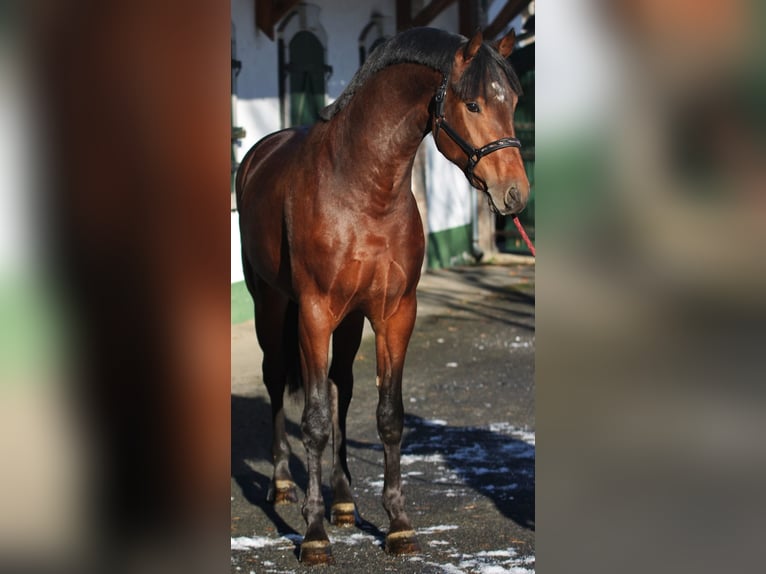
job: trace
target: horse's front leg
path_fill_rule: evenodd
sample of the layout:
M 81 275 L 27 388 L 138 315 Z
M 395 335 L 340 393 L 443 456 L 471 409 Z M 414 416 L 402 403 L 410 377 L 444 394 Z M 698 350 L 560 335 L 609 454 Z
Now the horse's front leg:
M 404 297 L 395 313 L 376 329 L 377 381 L 379 396 L 377 411 L 377 423 L 379 435 L 383 443 L 385 468 L 384 473 L 383 505 L 390 519 L 390 527 L 385 542 L 385 549 L 392 554 L 403 554 L 419 552 L 420 548 L 414 529 L 405 511 L 405 500 L 402 491 L 400 463 L 404 413 L 402 397 L 402 376 L 406 350 L 414 324 L 416 312 L 416 301 L 414 292 L 409 296 Z
M 305 401 L 301 427 L 307 456 L 308 478 L 308 487 L 302 509 L 307 528 L 300 550 L 300 561 L 309 564 L 334 563 L 330 547 L 330 543 L 324 527 L 324 517 L 325 509 L 321 489 L 321 468 L 322 454 L 330 436 L 332 425 L 332 414 L 328 375 L 328 360 L 329 342 L 332 329 L 329 314 L 323 310 L 327 307 L 316 301 L 301 301 L 299 319 L 299 344 L 305 396 Z

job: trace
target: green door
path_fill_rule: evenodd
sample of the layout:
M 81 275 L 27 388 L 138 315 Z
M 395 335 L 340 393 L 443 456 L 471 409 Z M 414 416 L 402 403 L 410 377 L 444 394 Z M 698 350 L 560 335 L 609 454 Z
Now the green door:
M 309 31 L 301 31 L 296 34 L 289 43 L 290 120 L 290 126 L 307 125 L 315 123 L 319 117 L 319 113 L 325 105 L 325 72 L 324 49 L 318 38 Z

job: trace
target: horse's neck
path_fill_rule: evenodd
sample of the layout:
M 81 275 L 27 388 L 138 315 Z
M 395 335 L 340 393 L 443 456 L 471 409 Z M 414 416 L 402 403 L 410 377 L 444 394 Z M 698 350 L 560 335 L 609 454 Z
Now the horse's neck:
M 336 161 L 343 161 L 346 165 L 337 165 L 355 180 L 366 179 L 359 184 L 375 187 L 377 193 L 389 191 L 396 192 L 405 187 L 409 192 L 409 181 L 412 162 L 427 129 L 430 117 L 429 104 L 441 80 L 441 74 L 427 67 L 415 64 L 398 64 L 379 71 L 360 88 L 344 110 L 339 114 L 345 114 L 345 118 L 338 118 L 338 131 Z

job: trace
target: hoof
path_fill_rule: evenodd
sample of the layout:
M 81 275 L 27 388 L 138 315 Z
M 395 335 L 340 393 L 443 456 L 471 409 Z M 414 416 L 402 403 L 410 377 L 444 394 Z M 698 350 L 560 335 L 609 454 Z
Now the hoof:
M 331 523 L 336 526 L 346 527 L 355 525 L 355 506 L 353 502 L 346 502 L 342 503 L 336 503 L 331 506 Z
M 270 489 L 267 499 L 277 505 L 297 503 L 298 499 L 295 482 L 288 480 L 276 480 Z
M 421 549 L 413 530 L 407 530 L 390 533 L 386 536 L 385 543 L 385 548 L 386 552 L 396 555 L 420 553 Z
M 301 563 L 308 565 L 331 565 L 335 564 L 329 541 L 323 540 L 314 540 L 301 542 L 299 559 Z

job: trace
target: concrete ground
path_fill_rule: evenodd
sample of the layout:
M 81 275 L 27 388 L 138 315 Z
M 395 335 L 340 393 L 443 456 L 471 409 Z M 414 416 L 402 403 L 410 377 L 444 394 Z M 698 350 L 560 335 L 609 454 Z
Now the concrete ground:
M 423 553 L 399 558 L 387 555 L 381 547 L 389 523 L 380 501 L 383 478 L 383 455 L 375 424 L 376 399 L 373 341 L 368 327 L 355 364 L 355 389 L 348 420 L 349 464 L 353 479 L 352 487 L 360 516 L 358 526 L 344 529 L 327 525 L 336 563 L 332 572 L 429 572 L 526 573 L 535 571 L 534 464 L 535 460 L 534 355 L 535 339 L 534 264 L 532 259 L 506 256 L 491 264 L 425 273 L 420 283 L 418 320 L 409 348 L 404 377 L 405 428 L 402 467 L 408 511 L 418 534 Z M 310 570 L 297 562 L 298 547 L 305 527 L 299 504 L 275 507 L 265 501 L 270 474 L 270 414 L 268 398 L 260 376 L 260 354 L 251 321 L 232 326 L 232 473 L 231 508 L 232 572 L 300 572 Z M 301 490 L 306 484 L 305 456 L 299 431 L 302 397 L 287 400 L 288 432 L 293 452 L 292 471 Z M 329 455 L 326 451 L 323 479 L 329 474 Z

